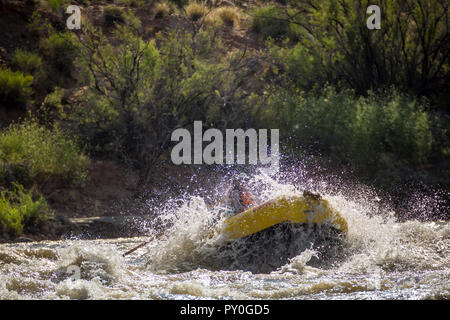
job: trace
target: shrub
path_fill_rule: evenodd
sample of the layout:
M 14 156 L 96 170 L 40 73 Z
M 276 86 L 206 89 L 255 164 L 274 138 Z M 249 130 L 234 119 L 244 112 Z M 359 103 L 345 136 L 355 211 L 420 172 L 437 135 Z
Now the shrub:
M 63 1 L 64 0 L 48 0 L 48 6 L 49 6 L 51 10 L 56 11 L 60 9 L 58 8 L 60 8 Z
M 269 5 L 264 7 L 254 9 L 249 13 L 252 17 L 251 26 L 254 31 L 260 34 L 265 38 L 270 37 L 276 39 L 280 39 L 284 37 L 288 34 L 290 23 L 286 20 L 282 9 L 273 5 Z
M 82 185 L 87 177 L 86 167 L 88 163 L 88 159 L 80 150 L 76 142 L 65 134 L 58 128 L 51 130 L 39 125 L 35 120 L 27 120 L 20 124 L 12 124 L 0 134 L 0 161 L 11 166 L 27 168 L 30 179 L 38 183 L 42 183 L 50 176 L 56 176 L 60 177 L 67 183 L 73 185 Z M 20 183 L 22 179 L 18 179 Z
M 14 56 L 12 61 L 15 67 L 21 71 L 28 74 L 35 75 L 41 66 L 42 64 L 42 60 L 40 56 L 34 53 L 25 51 L 21 49 L 16 49 Z
M 205 119 L 210 108 L 214 105 L 220 114 L 231 113 L 220 120 L 224 123 L 232 116 L 243 119 L 235 110 L 240 104 L 234 100 L 237 95 L 242 93 L 239 87 L 245 81 L 236 78 L 229 63 L 225 64 L 220 56 L 209 54 L 220 50 L 220 43 L 211 28 L 204 28 L 194 35 L 182 29 L 172 30 L 167 34 L 160 34 L 156 40 L 144 41 L 136 30 L 125 25 L 117 28 L 114 33 L 115 40 L 114 47 L 97 28 L 81 40 L 84 41 L 82 58 L 78 61 L 80 71 L 84 70 L 89 76 L 82 85 L 89 87 L 84 96 L 82 107 L 75 106 L 67 112 L 73 132 L 80 133 L 95 154 L 113 157 L 129 166 L 141 171 L 142 183 L 148 183 L 156 162 L 160 160 L 169 147 L 171 131 L 180 126 L 191 125 L 194 119 Z M 223 108 L 224 101 L 227 96 L 227 108 Z M 160 48 L 156 48 L 156 43 L 160 44 Z
M 26 187 L 32 187 L 32 182 L 30 168 L 26 164 L 20 163 L 13 163 L 11 164 L 0 160 L 0 185 L 10 188 L 15 183 L 19 182 Z
M 54 119 L 64 119 L 66 116 L 63 105 L 62 100 L 65 91 L 61 88 L 55 87 L 53 92 L 49 93 L 44 99 L 40 107 L 39 112 L 39 119 L 47 124 L 51 124 Z
M 24 104 L 33 92 L 31 86 L 33 82 L 33 76 L 29 75 L 25 75 L 19 71 L 14 72 L 9 69 L 0 68 L 0 101 L 9 104 L 16 105 L 20 105 Z
M 323 1 L 319 0 L 301 1 L 293 1 L 289 2 L 288 16 L 291 26 L 296 25 L 297 39 L 309 57 L 313 57 L 326 71 L 319 76 L 322 82 L 328 81 L 334 85 L 344 84 L 349 88 L 355 89 L 357 94 L 364 95 L 369 90 L 381 90 L 392 86 L 419 96 L 425 95 L 439 101 L 445 101 L 448 94 L 449 47 L 443 44 L 448 42 L 449 26 L 449 4 L 445 1 L 432 0 L 428 1 L 416 0 L 409 0 L 405 2 L 391 1 L 382 1 L 378 4 L 383 14 L 381 30 L 370 30 L 365 26 L 368 16 L 365 9 L 372 3 L 367 0 L 335 0 Z M 257 13 L 257 19 L 253 21 L 257 29 L 270 29 L 265 33 L 281 33 L 274 22 L 266 27 Z M 273 6 L 263 9 L 269 11 L 268 15 L 278 14 Z M 311 73 L 305 76 L 313 78 L 316 70 L 311 68 Z M 294 81 L 306 75 L 302 74 L 295 76 Z M 435 99 L 440 96 L 443 100 Z
M 40 45 L 45 55 L 54 69 L 53 76 L 58 77 L 61 75 L 64 77 L 68 77 L 71 76 L 74 61 L 77 55 L 78 49 L 73 34 L 70 32 L 51 32 L 47 38 L 42 39 Z
M 133 7 L 138 7 L 143 6 L 148 3 L 146 0 L 120 0 L 118 3 L 120 3 L 122 5 Z M 117 2 L 115 3 L 117 4 Z
M 110 26 L 115 24 L 113 23 L 124 23 L 125 19 L 123 9 L 113 6 L 109 6 L 104 8 L 104 15 L 105 23 Z
M 177 6 L 181 8 L 188 4 L 189 0 L 171 0 L 171 2 L 172 2 L 177 5 Z
M 231 7 L 227 6 L 228 7 L 220 7 L 215 9 L 211 12 L 211 16 L 210 20 L 217 20 L 222 24 L 226 26 L 232 27 L 235 26 L 235 27 L 239 26 L 242 17 L 242 13 L 239 9 L 235 7 Z
M 192 2 L 185 7 L 186 15 L 193 21 L 197 21 L 201 19 L 207 14 L 209 10 L 208 9 L 204 4 L 195 2 Z
M 314 146 L 327 155 L 344 163 L 350 163 L 359 169 L 373 172 L 381 163 L 382 159 L 395 159 L 399 161 L 406 161 L 412 164 L 419 164 L 426 161 L 431 150 L 432 138 L 429 117 L 416 100 L 400 94 L 395 91 L 366 97 L 356 97 L 353 92 L 347 91 L 339 93 L 330 87 L 326 88 L 322 95 L 305 94 L 278 87 L 265 98 L 265 103 L 258 99 L 260 106 L 255 106 L 255 115 L 258 122 L 268 127 L 283 128 L 288 142 L 293 148 Z
M 268 42 L 272 58 L 276 61 L 275 72 L 281 69 L 280 76 L 284 76 L 289 82 L 293 84 L 298 88 L 305 90 L 309 90 L 314 87 L 318 87 L 322 88 L 326 84 L 327 80 L 333 80 L 327 77 L 327 72 L 330 68 L 325 68 L 326 64 L 321 56 L 313 54 L 314 53 L 301 43 L 298 43 L 292 46 L 283 46 L 278 44 L 273 41 Z
M 0 229 L 16 236 L 21 234 L 26 226 L 38 224 L 45 221 L 52 215 L 45 199 L 41 195 L 37 200 L 33 200 L 32 191 L 25 192 L 23 186 L 16 184 L 13 190 L 0 192 Z
M 170 14 L 171 10 L 169 5 L 165 2 L 160 2 L 155 5 L 154 12 L 154 18 L 158 19 L 162 19 L 168 17 Z

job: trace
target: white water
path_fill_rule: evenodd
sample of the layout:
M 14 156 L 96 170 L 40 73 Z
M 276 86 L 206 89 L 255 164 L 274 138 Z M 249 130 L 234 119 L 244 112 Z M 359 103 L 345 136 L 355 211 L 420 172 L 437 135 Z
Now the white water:
M 340 251 L 329 259 L 308 244 L 288 261 L 270 272 L 262 273 L 255 271 L 267 257 L 249 257 L 244 264 L 235 265 L 235 260 L 241 259 L 247 253 L 240 245 L 221 251 L 223 241 L 219 234 L 208 237 L 215 222 L 213 214 L 201 197 L 187 197 L 179 207 L 162 210 L 158 223 L 171 227 L 163 236 L 124 258 L 121 254 L 149 238 L 126 238 L 107 240 L 67 240 L 63 241 L 0 245 L 0 299 L 7 299 L 203 299 L 419 299 L 450 299 L 450 225 L 448 221 L 423 223 L 417 221 L 397 222 L 389 208 L 380 208 L 377 197 L 370 192 L 356 190 L 350 195 L 328 192 L 329 187 L 324 183 L 315 187 L 347 220 L 349 228 L 347 237 L 342 242 Z M 281 184 L 262 173 L 253 177 L 250 186 L 257 190 L 261 201 L 283 194 L 294 194 L 309 186 L 295 187 L 289 184 Z M 79 270 L 79 278 L 71 273 L 71 269 Z M 300 242 L 308 240 L 300 237 Z

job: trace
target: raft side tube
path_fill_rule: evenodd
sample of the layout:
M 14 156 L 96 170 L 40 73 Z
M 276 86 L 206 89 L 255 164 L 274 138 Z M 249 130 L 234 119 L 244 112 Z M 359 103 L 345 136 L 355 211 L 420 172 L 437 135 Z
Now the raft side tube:
M 283 196 L 269 201 L 257 206 L 249 209 L 225 220 L 220 232 L 229 240 L 236 240 L 253 234 L 278 224 L 288 222 L 295 224 L 330 224 L 337 229 L 347 234 L 347 223 L 343 217 L 331 207 L 326 199 L 301 196 Z

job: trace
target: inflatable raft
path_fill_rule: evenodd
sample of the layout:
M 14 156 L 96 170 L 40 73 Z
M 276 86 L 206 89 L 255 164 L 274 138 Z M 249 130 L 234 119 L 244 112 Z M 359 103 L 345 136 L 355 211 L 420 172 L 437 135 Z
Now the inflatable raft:
M 271 200 L 226 219 L 221 228 L 220 233 L 230 240 L 236 240 L 250 236 L 275 226 L 288 223 L 297 225 L 300 224 L 323 225 L 331 226 L 342 233 L 347 233 L 347 222 L 327 201 L 318 195 L 305 191 L 302 196 L 282 196 L 275 199 Z

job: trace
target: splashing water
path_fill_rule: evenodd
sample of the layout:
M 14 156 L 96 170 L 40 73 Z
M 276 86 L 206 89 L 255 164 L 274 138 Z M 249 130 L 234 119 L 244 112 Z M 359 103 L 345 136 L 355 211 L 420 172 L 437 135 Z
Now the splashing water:
M 0 244 L 0 299 L 33 298 L 60 299 L 132 299 L 211 298 L 256 299 L 312 298 L 317 299 L 401 298 L 450 299 L 450 225 L 447 221 L 425 222 L 414 221 L 398 222 L 391 208 L 382 205 L 373 191 L 352 186 L 348 191 L 325 182 L 305 179 L 300 183 L 292 184 L 273 179 L 268 173 L 262 171 L 250 178 L 249 187 L 261 202 L 278 196 L 300 194 L 305 188 L 320 193 L 348 222 L 348 235 L 331 243 L 329 230 L 305 228 L 296 229 L 274 228 L 268 235 L 251 244 L 259 250 L 252 252 L 246 244 L 238 241 L 231 246 L 212 230 L 223 221 L 202 197 L 194 196 L 177 199 L 177 205 L 166 206 L 157 218 L 158 224 L 163 225 L 165 232 L 159 234 L 145 247 L 124 258 L 121 254 L 147 238 L 126 238 L 110 240 L 70 240 L 21 244 Z M 276 255 L 286 243 L 286 234 L 292 236 L 289 255 Z M 71 265 L 80 272 L 78 278 L 69 272 Z
M 345 194 L 327 194 L 327 183 L 322 183 L 317 191 L 337 209 L 347 221 L 349 226 L 348 233 L 342 244 L 344 248 L 338 270 L 365 272 L 374 268 L 397 270 L 408 270 L 408 268 L 425 269 L 434 269 L 450 265 L 448 229 L 448 224 L 440 225 L 436 223 L 423 223 L 416 221 L 397 223 L 393 212 L 386 208 L 381 214 L 378 203 L 379 199 L 373 193 L 360 193 L 358 198 L 349 199 Z M 208 237 L 215 218 L 214 214 L 200 197 L 191 197 L 176 212 L 166 212 L 166 219 L 174 221 L 173 226 L 163 238 L 153 242 L 147 254 L 150 258 L 149 264 L 154 271 L 173 267 L 172 271 L 199 267 L 227 269 L 225 264 L 213 265 L 212 257 L 221 262 L 231 259 L 233 261 L 242 256 L 248 248 L 235 243 L 233 250 L 222 253 L 219 249 L 223 244 L 219 235 Z M 260 202 L 282 195 L 299 195 L 304 188 L 278 182 L 265 173 L 261 173 L 252 177 L 248 185 Z M 282 228 L 270 235 L 271 239 L 280 240 L 281 245 L 285 245 L 280 238 L 287 230 Z M 304 242 L 304 250 L 297 252 L 301 254 L 312 240 L 306 236 L 298 240 Z M 301 229 L 295 232 L 309 233 L 328 232 L 328 230 L 310 230 Z M 268 251 L 267 243 L 260 242 L 255 245 Z M 255 270 L 251 265 L 244 266 L 240 265 L 240 269 Z M 259 265 L 261 261 L 247 261 Z M 378 214 L 372 214 L 376 207 Z M 320 266 L 327 265 L 324 260 Z M 275 248 L 274 253 L 280 248 Z

